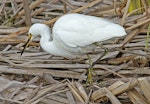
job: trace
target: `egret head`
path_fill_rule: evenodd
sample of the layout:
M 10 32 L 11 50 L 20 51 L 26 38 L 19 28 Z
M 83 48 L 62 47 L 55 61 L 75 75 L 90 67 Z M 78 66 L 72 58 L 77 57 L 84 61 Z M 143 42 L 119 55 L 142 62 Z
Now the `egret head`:
M 30 41 L 39 36 L 40 36 L 45 33 L 50 33 L 50 30 L 48 26 L 44 24 L 36 23 L 37 24 L 33 24 L 30 28 L 28 34 L 28 39 L 24 46 L 23 51 L 22 49 L 21 55 L 21 57 L 24 51 L 28 46 L 30 42 Z

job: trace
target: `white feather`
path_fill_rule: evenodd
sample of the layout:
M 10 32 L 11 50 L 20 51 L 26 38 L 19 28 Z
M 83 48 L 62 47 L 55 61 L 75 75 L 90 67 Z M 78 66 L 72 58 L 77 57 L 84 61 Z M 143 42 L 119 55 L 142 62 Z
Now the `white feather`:
M 117 24 L 111 22 L 102 18 L 94 17 L 95 16 L 90 16 L 79 14 L 67 14 L 58 19 L 54 25 L 52 30 L 52 34 L 51 36 L 50 30 L 47 25 L 41 24 L 36 24 L 32 25 L 29 31 L 33 36 L 34 37 L 38 36 L 39 35 L 41 36 L 40 43 L 42 47 L 45 51 L 54 55 L 61 56 L 68 58 L 75 58 L 77 54 L 78 55 L 86 53 L 95 48 L 95 45 L 92 43 L 104 41 L 108 39 L 110 39 L 114 37 L 120 37 L 126 35 L 126 33 L 123 27 Z

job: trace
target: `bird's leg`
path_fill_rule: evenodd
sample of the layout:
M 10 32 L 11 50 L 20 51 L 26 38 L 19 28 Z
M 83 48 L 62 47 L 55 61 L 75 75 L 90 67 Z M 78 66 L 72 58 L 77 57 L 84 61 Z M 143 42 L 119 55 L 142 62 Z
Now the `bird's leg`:
M 88 59 L 89 61 L 89 65 L 91 66 L 89 66 L 87 75 L 86 84 L 90 84 L 90 86 L 93 82 L 92 73 L 93 69 L 92 64 L 93 64 L 90 56 L 87 54 Z
M 104 49 L 104 51 L 102 55 L 94 62 L 92 63 L 91 67 L 94 67 L 95 64 L 105 56 L 108 52 L 108 48 L 103 46 L 104 45 L 98 44 L 100 43 L 95 43 L 95 44 L 103 49 Z
M 95 64 L 105 56 L 108 52 L 108 48 L 107 48 L 102 45 L 98 43 L 95 43 L 95 44 L 103 49 L 104 49 L 104 51 L 102 55 L 94 62 L 92 62 L 91 57 L 87 54 L 88 59 L 89 61 L 89 65 L 90 65 L 88 69 L 88 73 L 86 83 L 87 85 L 89 82 L 90 86 L 93 82 L 92 73 L 93 75 L 93 68 Z

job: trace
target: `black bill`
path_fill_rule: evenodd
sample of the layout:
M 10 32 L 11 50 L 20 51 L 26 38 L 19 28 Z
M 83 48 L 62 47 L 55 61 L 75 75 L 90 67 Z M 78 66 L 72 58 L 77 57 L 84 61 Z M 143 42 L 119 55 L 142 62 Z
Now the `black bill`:
M 24 46 L 23 50 L 21 51 L 21 55 L 20 55 L 21 57 L 24 51 L 28 46 L 30 41 L 31 41 L 32 35 L 33 34 L 29 34 L 28 37 L 28 39 Z

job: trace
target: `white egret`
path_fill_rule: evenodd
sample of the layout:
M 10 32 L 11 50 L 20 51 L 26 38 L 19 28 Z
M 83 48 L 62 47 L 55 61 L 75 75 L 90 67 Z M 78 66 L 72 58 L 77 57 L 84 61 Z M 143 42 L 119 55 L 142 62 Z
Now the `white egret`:
M 28 31 L 29 38 L 25 45 L 24 49 L 22 50 L 21 55 L 23 54 L 24 50 L 28 45 L 31 40 L 38 36 L 41 36 L 40 43 L 41 47 L 47 52 L 53 55 L 60 56 L 67 58 L 76 58 L 77 55 L 87 54 L 87 53 L 95 48 L 96 48 L 96 42 L 101 42 L 110 39 L 114 37 L 121 37 L 125 35 L 126 35 L 126 33 L 123 27 L 117 24 L 111 22 L 102 18 L 91 16 L 79 14 L 74 14 L 67 14 L 59 18 L 54 25 L 52 31 L 52 33 L 47 25 L 38 23 L 34 24 L 30 27 L 29 32 Z M 88 76 L 91 77 L 91 69 L 89 69 L 89 73 Z

